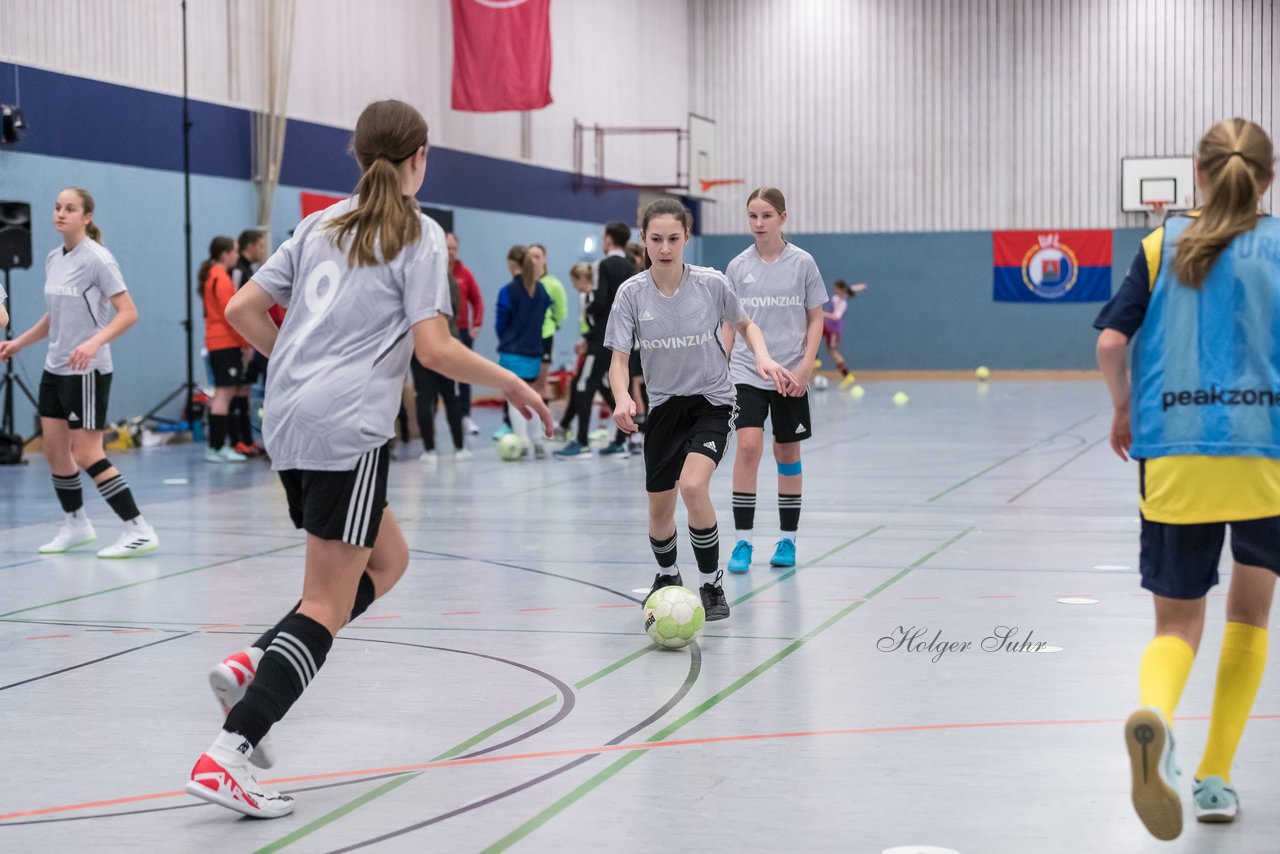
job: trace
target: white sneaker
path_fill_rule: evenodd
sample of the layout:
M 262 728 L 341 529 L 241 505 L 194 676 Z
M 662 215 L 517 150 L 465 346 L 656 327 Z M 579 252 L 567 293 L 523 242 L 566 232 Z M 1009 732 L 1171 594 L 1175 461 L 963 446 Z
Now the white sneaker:
M 465 461 L 473 459 L 473 454 L 470 450 L 463 448 L 465 449 L 456 450 L 453 456 L 455 461 Z
M 478 435 L 481 430 L 469 414 L 463 417 L 463 425 L 464 429 L 468 435 Z
M 208 680 L 222 711 L 224 721 L 233 706 L 241 701 L 256 675 L 256 669 L 264 653 L 256 647 L 249 647 L 222 660 L 209 671 Z M 269 733 L 250 754 L 249 761 L 260 768 L 267 769 L 275 764 L 274 750 L 270 743 Z
M 256 779 L 248 760 L 254 750 L 247 740 L 242 740 L 240 747 L 233 751 L 214 745 L 196 761 L 185 788 L 187 792 L 197 797 L 254 818 L 276 818 L 285 816 L 293 812 L 294 804 L 292 797 L 264 788 Z
M 133 557 L 148 553 L 158 548 L 159 542 L 156 532 L 150 527 L 142 528 L 132 525 L 126 525 L 126 529 L 114 544 L 98 551 L 97 556 L 102 559 L 120 559 Z
M 93 542 L 96 538 L 96 532 L 87 518 L 79 522 L 65 521 L 59 530 L 58 534 L 49 542 L 40 546 L 37 551 L 41 554 L 53 554 L 64 553 L 78 546 Z
M 437 467 L 439 459 L 438 453 L 435 451 L 423 451 L 418 460 L 425 466 L 429 468 L 433 468 Z
M 236 451 L 229 445 L 225 445 L 217 452 L 224 462 L 237 463 L 245 462 L 250 458 Z
M 222 463 L 224 460 L 219 451 L 207 446 L 206 445 L 204 456 L 205 462 Z

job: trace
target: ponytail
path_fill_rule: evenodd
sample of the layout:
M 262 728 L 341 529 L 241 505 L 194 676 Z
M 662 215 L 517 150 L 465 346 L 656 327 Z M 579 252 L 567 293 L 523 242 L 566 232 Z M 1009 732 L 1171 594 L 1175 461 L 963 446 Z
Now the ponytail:
M 223 254 L 234 249 L 236 244 L 232 238 L 224 236 L 214 236 L 209 246 L 208 258 L 201 264 L 197 276 L 197 292 L 203 300 L 205 286 L 213 267 Z
M 78 186 L 66 188 L 66 189 L 76 193 L 80 198 L 85 215 L 93 215 L 95 208 L 95 204 L 93 196 L 85 189 Z M 98 243 L 102 245 L 102 235 L 101 231 L 96 224 L 91 221 L 86 224 L 86 236 Z
M 354 209 L 334 219 L 328 226 L 335 243 L 341 244 L 354 234 L 348 257 L 349 266 L 373 266 L 379 263 L 378 248 L 386 261 L 392 261 L 405 246 L 417 240 L 421 235 L 420 212 L 412 200 L 403 193 L 399 172 L 389 159 L 378 158 L 366 169 L 354 191 L 360 200 Z
M 1274 154 L 1271 140 L 1259 125 L 1241 118 L 1235 118 L 1215 124 L 1199 143 L 1198 156 L 1200 175 L 1206 197 L 1200 214 L 1179 236 L 1172 268 L 1180 282 L 1194 288 L 1200 288 L 1219 256 L 1237 236 L 1253 229 L 1257 223 L 1260 194 L 1273 175 Z
M 427 145 L 427 124 L 416 109 L 401 101 L 387 100 L 372 103 L 362 112 L 353 135 L 351 148 L 363 171 L 355 192 L 358 200 L 354 208 L 329 222 L 326 227 L 334 244 L 341 245 L 350 238 L 349 266 L 371 266 L 394 260 L 405 247 L 422 236 L 421 213 L 415 201 L 404 193 L 398 166 Z

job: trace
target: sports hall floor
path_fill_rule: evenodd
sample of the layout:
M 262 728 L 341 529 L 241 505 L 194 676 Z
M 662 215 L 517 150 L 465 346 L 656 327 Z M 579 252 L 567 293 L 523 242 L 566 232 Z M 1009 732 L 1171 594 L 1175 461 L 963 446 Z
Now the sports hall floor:
M 502 464 L 489 445 L 497 413 L 483 410 L 475 460 L 426 473 L 415 460 L 393 463 L 390 497 L 415 551 L 402 585 L 341 633 L 323 673 L 273 735 L 281 762 L 263 777 L 298 796 L 295 815 L 268 823 L 239 818 L 180 793 L 191 764 L 219 728 L 217 709 L 204 678 L 210 664 L 246 643 L 297 599 L 304 541 L 288 524 L 282 491 L 264 465 L 212 466 L 190 445 L 114 455 L 163 541 L 159 553 L 130 562 L 98 562 L 91 553 L 36 558 L 58 515 L 43 462 L 0 470 L 0 727 L 0 851 L 450 851 L 649 852 L 670 850 L 880 852 L 900 846 L 935 846 L 967 854 L 1066 852 L 1266 852 L 1280 847 L 1280 809 L 1270 797 L 1280 759 L 1280 685 L 1265 679 L 1234 772 L 1243 810 L 1235 825 L 1188 825 L 1174 844 L 1150 839 L 1131 810 L 1120 723 L 1136 703 L 1138 657 L 1152 630 L 1151 602 L 1138 586 L 1135 472 L 1107 450 L 1108 400 L 1100 382 L 872 382 L 861 402 L 832 389 L 814 394 L 815 438 L 807 443 L 799 567 L 783 572 L 767 567 L 776 520 L 772 477 L 762 465 L 756 565 L 726 582 L 734 614 L 683 652 L 655 651 L 641 630 L 637 591 L 651 582 L 641 459 Z M 1204 739 L 1223 620 L 1221 595 L 1214 596 L 1203 648 L 1181 706 L 1177 729 L 1185 805 Z M 942 657 L 876 648 L 901 625 L 974 646 Z M 1055 651 L 989 653 L 977 646 L 1002 625 Z M 725 559 L 731 546 L 729 460 L 714 481 Z M 101 500 L 87 495 L 102 541 L 117 535 Z M 685 580 L 696 575 L 681 520 Z M 911 396 L 903 409 L 888 402 L 899 387 Z

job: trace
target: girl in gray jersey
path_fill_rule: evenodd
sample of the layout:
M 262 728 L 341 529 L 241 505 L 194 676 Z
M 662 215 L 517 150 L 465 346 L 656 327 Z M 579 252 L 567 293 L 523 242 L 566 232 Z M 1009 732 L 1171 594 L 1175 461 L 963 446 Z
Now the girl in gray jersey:
M 122 475 L 105 457 L 103 437 L 112 372 L 110 344 L 137 321 L 137 312 L 113 255 L 100 243 L 101 233 L 93 221 L 94 198 L 83 188 L 67 188 L 59 193 L 54 208 L 54 226 L 65 242 L 48 254 L 45 267 L 46 314 L 33 326 L 13 340 L 0 343 L 0 361 L 6 361 L 28 346 L 47 337 L 49 342 L 39 393 L 43 453 L 50 466 L 54 490 L 67 517 L 55 538 L 37 549 L 42 554 L 61 553 L 96 540 L 96 533 L 83 508 L 80 469 L 84 470 L 126 527 L 115 544 L 97 552 L 100 558 L 129 558 L 158 548 L 158 536 L 143 518 Z
M 607 325 L 605 346 L 613 351 L 610 369 L 610 387 L 615 390 L 615 419 L 622 430 L 634 434 L 636 405 L 630 394 L 629 362 L 631 351 L 638 346 L 650 403 L 644 448 L 650 543 L 660 568 L 650 593 L 666 586 L 683 584 L 676 563 L 675 507 L 677 486 L 687 510 L 691 543 L 703 582 L 699 590 L 708 621 L 727 619 L 730 610 L 721 583 L 717 521 L 709 493 L 709 481 L 725 451 L 730 432 L 735 393 L 718 333 L 723 323 L 736 327 L 751 348 L 759 376 L 789 388 L 795 378 L 771 358 L 759 328 L 746 315 L 724 276 L 715 270 L 685 265 L 682 255 L 690 233 L 691 216 L 681 202 L 661 198 L 645 208 L 641 233 L 653 266 L 619 287 Z
M 779 189 L 764 186 L 750 193 L 746 210 L 755 242 L 731 261 L 725 273 L 748 313 L 761 328 L 770 351 L 796 378 L 796 386 L 786 389 L 756 375 L 751 351 L 726 328 L 726 339 L 732 350 L 731 370 L 738 394 L 738 411 L 735 421 L 738 445 L 733 474 L 732 497 L 737 541 L 727 566 L 731 572 L 746 572 L 751 564 L 758 467 L 763 453 L 764 422 L 771 421 L 777 475 L 780 534 L 770 564 L 776 567 L 794 567 L 802 491 L 801 442 L 813 435 L 807 392 L 823 330 L 823 308 L 829 298 L 813 256 L 785 240 L 781 229 L 787 218 L 785 198 Z
M 226 318 L 257 350 L 272 359 L 265 399 L 264 435 L 274 468 L 280 471 L 294 524 L 308 532 L 302 600 L 255 644 L 215 665 L 209 680 L 227 715 L 221 733 L 193 768 L 186 788 L 191 794 L 253 817 L 275 818 L 292 812 L 293 799 L 258 785 L 250 763 L 268 768 L 272 760 L 262 740 L 272 725 L 282 718 L 323 665 L 337 631 L 396 583 L 408 565 L 408 546 L 385 500 L 389 448 L 410 353 L 425 366 L 456 380 L 499 388 L 528 417 L 537 412 L 549 436 L 552 418 L 537 394 L 512 373 L 473 353 L 450 334 L 446 247 L 443 230 L 421 213 L 414 198 L 424 181 L 428 129 L 419 112 L 401 101 L 382 101 L 367 106 L 358 121 L 351 145 L 363 172 L 354 197 L 308 217 L 227 305 Z M 276 303 L 289 309 L 278 331 L 267 312 Z

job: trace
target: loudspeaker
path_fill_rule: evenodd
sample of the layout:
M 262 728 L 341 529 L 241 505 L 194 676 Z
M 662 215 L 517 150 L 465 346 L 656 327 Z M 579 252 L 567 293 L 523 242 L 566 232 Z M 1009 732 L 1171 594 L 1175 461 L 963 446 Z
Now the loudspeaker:
M 0 270 L 17 269 L 26 269 L 32 266 L 32 248 L 31 207 L 28 203 L 12 201 L 0 201 Z
M 422 212 L 429 218 L 438 223 L 447 234 L 453 232 L 454 215 L 454 211 L 432 207 L 425 205 L 420 205 Z

